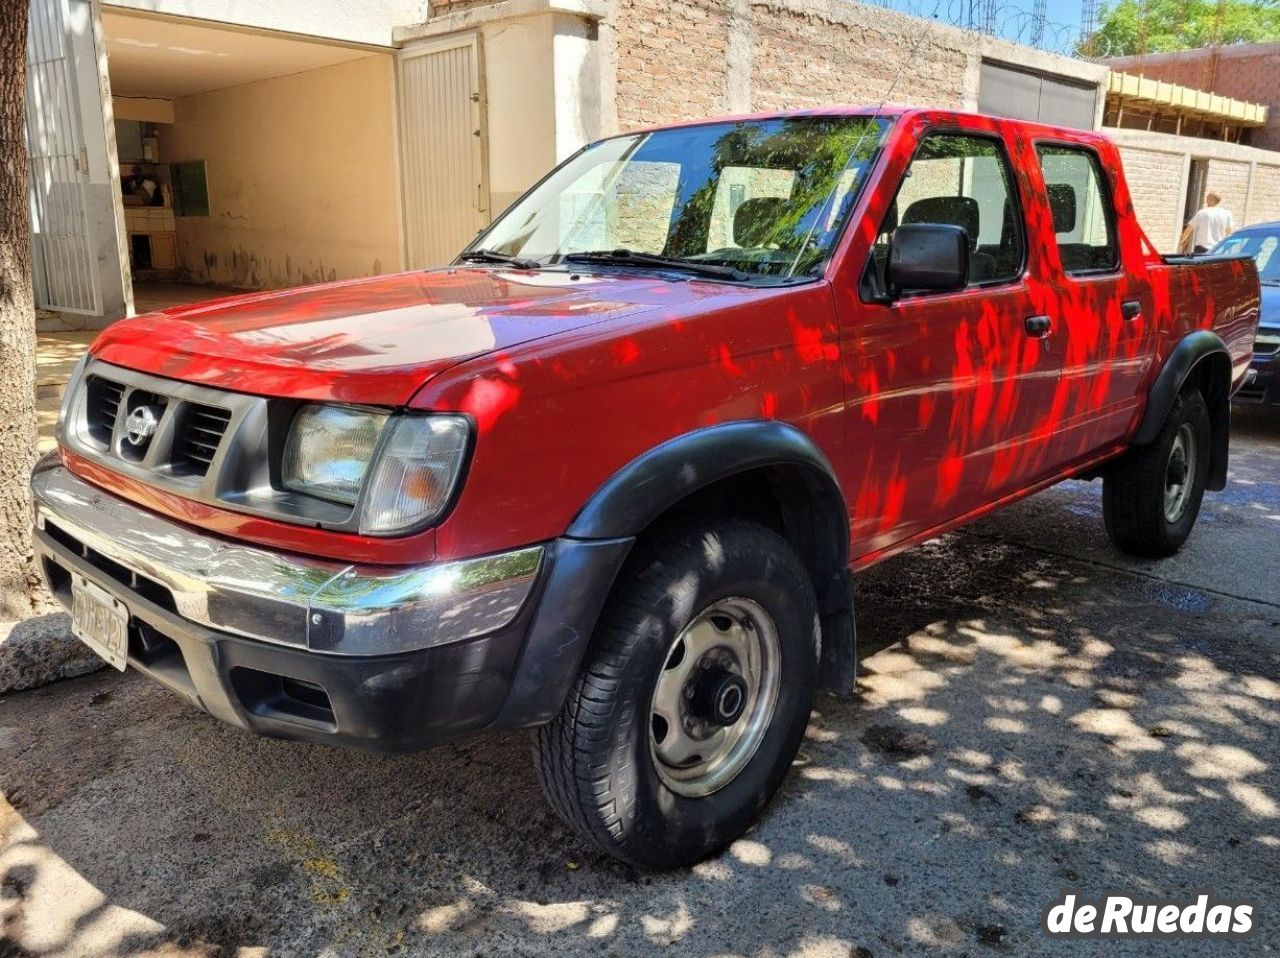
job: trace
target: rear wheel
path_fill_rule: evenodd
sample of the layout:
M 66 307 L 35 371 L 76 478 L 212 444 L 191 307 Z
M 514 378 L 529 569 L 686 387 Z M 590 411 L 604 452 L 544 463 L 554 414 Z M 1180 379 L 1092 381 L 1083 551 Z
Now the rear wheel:
M 801 741 L 811 708 L 818 651 L 816 602 L 809 577 L 794 550 L 778 534 L 751 522 L 729 519 L 686 530 L 667 529 L 640 542 L 605 610 L 578 679 L 560 715 L 537 733 L 536 754 L 540 779 L 551 804 L 568 824 L 607 853 L 644 868 L 670 868 L 695 862 L 744 833 L 780 785 Z
M 1104 477 L 1103 499 L 1106 528 L 1114 544 L 1125 552 L 1144 557 L 1166 557 L 1176 553 L 1188 537 L 1197 519 L 1208 477 L 1210 441 L 1210 421 L 1207 407 L 1199 390 L 1187 389 L 1176 399 L 1157 438 L 1149 445 L 1131 448 Z

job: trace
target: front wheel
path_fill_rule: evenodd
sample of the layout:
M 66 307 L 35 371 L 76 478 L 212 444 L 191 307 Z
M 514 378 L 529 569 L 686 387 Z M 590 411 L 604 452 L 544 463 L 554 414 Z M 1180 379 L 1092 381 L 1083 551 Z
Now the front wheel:
M 710 522 L 699 528 L 661 531 L 641 541 L 610 598 L 578 678 L 560 715 L 537 733 L 536 754 L 539 776 L 550 803 L 568 824 L 607 853 L 643 868 L 662 869 L 693 863 L 735 839 L 751 825 L 781 783 L 801 741 L 811 709 L 818 654 L 818 616 L 812 584 L 798 556 L 783 538 L 756 523 L 730 519 Z
M 1149 445 L 1131 448 L 1104 477 L 1103 501 L 1106 529 L 1114 544 L 1124 551 L 1141 557 L 1158 558 L 1174 555 L 1188 538 L 1197 518 L 1208 479 L 1211 426 L 1207 407 L 1200 391 L 1191 388 L 1178 395 L 1157 438 Z

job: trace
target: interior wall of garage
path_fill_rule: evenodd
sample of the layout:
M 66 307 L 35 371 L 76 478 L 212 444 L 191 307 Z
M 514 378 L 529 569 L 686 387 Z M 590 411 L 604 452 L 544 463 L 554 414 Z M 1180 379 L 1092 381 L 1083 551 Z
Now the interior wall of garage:
M 210 215 L 177 217 L 177 244 L 182 271 L 193 281 L 243 288 L 272 288 L 377 274 L 399 270 L 402 259 L 395 131 L 393 57 L 374 54 L 336 65 L 173 100 L 173 124 L 160 127 L 160 152 L 164 162 L 205 161 Z

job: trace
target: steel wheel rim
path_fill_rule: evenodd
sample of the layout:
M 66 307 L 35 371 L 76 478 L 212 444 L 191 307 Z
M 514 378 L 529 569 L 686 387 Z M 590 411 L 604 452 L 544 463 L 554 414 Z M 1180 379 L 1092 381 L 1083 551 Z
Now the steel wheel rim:
M 1166 470 L 1164 496 L 1164 514 L 1166 521 L 1173 523 L 1178 521 L 1185 512 L 1191 497 L 1197 463 L 1197 453 L 1194 430 L 1190 423 L 1182 423 L 1172 445 Z
M 773 618 L 756 602 L 746 598 L 730 598 L 717 601 L 697 615 L 668 646 L 650 703 L 648 735 L 651 758 L 661 780 L 670 790 L 687 797 L 705 797 L 728 785 L 750 762 L 770 726 L 780 689 L 781 648 Z M 729 693 L 728 684 L 737 687 L 742 695 L 740 717 L 730 725 L 719 725 L 701 715 L 695 705 L 705 700 L 704 689 L 725 672 L 735 676 L 714 687 Z

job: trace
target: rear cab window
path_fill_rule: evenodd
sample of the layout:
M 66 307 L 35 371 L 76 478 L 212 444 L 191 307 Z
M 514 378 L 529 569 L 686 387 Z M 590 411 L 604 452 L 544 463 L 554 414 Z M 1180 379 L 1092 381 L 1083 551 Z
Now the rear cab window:
M 1013 174 L 1002 141 L 995 136 L 949 132 L 930 132 L 923 138 L 903 178 L 873 248 L 864 283 L 872 297 L 885 292 L 884 272 L 893 235 L 899 224 L 930 223 L 960 226 L 966 233 L 970 246 L 968 288 L 1009 283 L 1022 275 L 1025 258 L 1025 232 Z
M 1115 272 L 1119 267 L 1119 254 L 1111 192 L 1096 152 L 1089 148 L 1052 143 L 1036 143 L 1036 149 L 1046 187 L 1048 205 L 1051 211 L 1055 238 L 1064 272 L 1070 276 Z

